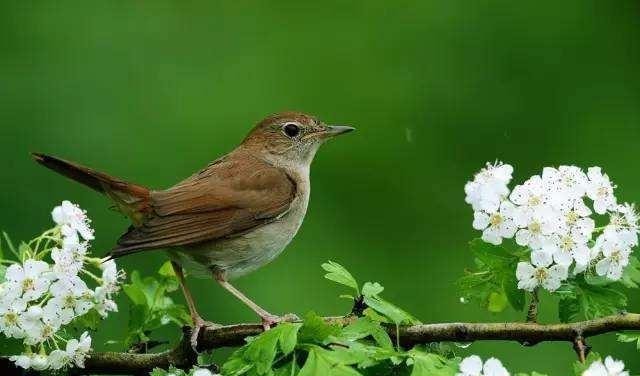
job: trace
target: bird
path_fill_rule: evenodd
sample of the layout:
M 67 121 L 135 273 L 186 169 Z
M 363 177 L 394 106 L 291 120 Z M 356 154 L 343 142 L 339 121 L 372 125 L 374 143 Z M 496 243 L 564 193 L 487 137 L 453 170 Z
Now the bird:
M 258 315 L 265 330 L 288 318 L 271 314 L 232 285 L 230 281 L 259 269 L 280 255 L 298 232 L 306 215 L 310 194 L 310 167 L 320 146 L 330 139 L 355 130 L 352 126 L 326 124 L 315 117 L 301 112 L 283 112 L 269 116 L 258 122 L 239 145 L 231 152 L 215 160 L 202 169 L 168 189 L 154 190 L 57 157 L 40 153 L 31 153 L 37 163 L 107 196 L 113 203 L 115 208 L 130 219 L 131 225 L 107 256 L 112 259 L 136 253 L 164 250 L 167 254 L 180 285 L 193 322 L 191 345 L 196 350 L 199 333 L 203 328 L 219 326 L 202 318 L 185 280 L 185 269 L 197 277 L 210 277 Z

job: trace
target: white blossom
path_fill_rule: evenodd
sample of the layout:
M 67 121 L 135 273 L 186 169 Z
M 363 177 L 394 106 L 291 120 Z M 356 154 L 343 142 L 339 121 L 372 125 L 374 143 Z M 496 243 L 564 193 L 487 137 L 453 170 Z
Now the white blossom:
M 553 261 L 553 256 L 544 250 L 532 251 L 531 258 L 531 263 L 523 262 L 518 263 L 516 271 L 516 276 L 518 280 L 518 288 L 529 291 L 533 291 L 536 287 L 541 286 L 550 291 L 556 291 L 560 286 L 562 281 L 566 280 L 568 276 L 568 271 L 566 266 L 558 265 L 551 265 Z
M 68 237 L 71 231 L 76 232 L 85 240 L 93 240 L 94 238 L 93 230 L 90 226 L 90 221 L 87 216 L 85 211 L 78 206 L 70 202 L 65 200 L 61 205 L 54 208 L 52 212 L 52 217 L 55 223 L 62 227 L 62 232 L 66 233 Z
M 220 374 L 213 374 L 210 370 L 202 368 L 194 368 L 192 372 L 191 376 L 220 376 Z
M 474 211 L 482 211 L 492 213 L 498 210 L 501 202 L 508 196 L 509 192 L 508 185 L 512 177 L 513 168 L 508 164 L 503 164 L 499 161 L 494 164 L 487 163 L 486 167 L 476 174 L 473 181 L 469 182 L 465 185 L 466 202 L 472 205 Z
M 611 182 L 607 174 L 603 174 L 600 167 L 590 167 L 587 173 L 589 179 L 589 183 L 586 192 L 589 198 L 594 201 L 594 211 L 599 214 L 605 214 L 607 210 L 616 209 L 616 198 L 613 192 L 615 187 Z
M 587 177 L 581 169 L 575 166 L 560 166 L 559 168 L 545 167 L 543 170 L 542 178 L 549 195 L 549 203 L 559 209 L 563 209 L 574 200 L 584 195 L 588 185 L 588 181 Z
M 80 368 L 84 368 L 84 362 L 91 348 L 91 344 L 92 340 L 87 331 L 81 335 L 80 340 L 72 339 L 68 341 L 66 347 L 66 351 L 73 363 Z
M 604 364 L 600 359 L 592 363 L 589 368 L 582 373 L 582 376 L 629 376 L 629 372 L 624 370 L 625 366 L 623 361 L 615 360 L 610 356 L 605 358 Z
M 45 326 L 41 319 L 43 316 L 43 310 L 39 305 L 35 305 L 28 308 L 25 312 L 20 315 L 19 321 L 20 327 L 24 330 L 25 334 L 24 343 L 28 345 L 34 345 L 43 341 L 45 332 L 44 328 Z
M 459 367 L 460 372 L 455 375 L 458 376 L 509 376 L 509 373 L 498 359 L 494 358 L 489 358 L 483 365 L 482 359 L 476 355 L 472 355 L 462 360 Z
M 596 263 L 596 273 L 601 276 L 605 276 L 609 279 L 615 281 L 621 279 L 624 268 L 629 264 L 629 258 L 631 254 L 631 249 L 623 242 L 616 238 L 614 238 L 603 235 L 597 240 L 595 249 L 602 253 L 603 258 Z
M 571 231 L 561 234 L 557 234 L 551 237 L 551 242 L 549 242 L 545 248 L 545 251 L 553 256 L 554 261 L 558 264 L 563 266 L 568 269 L 573 263 L 575 261 L 578 269 L 584 270 L 590 261 L 591 252 L 587 244 L 588 239 L 583 237 L 579 232 Z
M 19 296 L 19 291 L 8 289 L 0 298 L 0 331 L 6 336 L 12 338 L 24 338 L 25 334 L 24 330 L 19 325 L 21 315 L 26 309 L 27 305 L 25 300 Z
M 28 301 L 36 300 L 43 296 L 46 292 L 51 282 L 49 270 L 49 264 L 43 261 L 29 259 L 24 262 L 24 265 L 18 264 L 13 264 L 7 268 L 5 278 L 9 284 L 9 288 L 16 288 L 21 291 L 23 298 Z
M 545 206 L 528 216 L 526 224 L 516 232 L 515 239 L 517 244 L 523 246 L 529 246 L 531 249 L 536 250 L 541 249 L 551 241 L 551 236 L 556 229 L 558 221 L 557 217 L 549 206 Z
M 71 362 L 71 358 L 67 352 L 63 350 L 57 349 L 49 353 L 48 360 L 49 364 L 49 368 L 55 370 L 61 369 L 67 366 Z
M 489 243 L 497 245 L 501 244 L 503 238 L 512 238 L 515 234 L 517 227 L 514 219 L 517 215 L 516 209 L 514 205 L 508 201 L 503 201 L 499 207 L 499 211 L 489 214 L 482 212 L 478 212 L 474 213 L 473 227 L 478 230 L 483 230 L 482 239 Z

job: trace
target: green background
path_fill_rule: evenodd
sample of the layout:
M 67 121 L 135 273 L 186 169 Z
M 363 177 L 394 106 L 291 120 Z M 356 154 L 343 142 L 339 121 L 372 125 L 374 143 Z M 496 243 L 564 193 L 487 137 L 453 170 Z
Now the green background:
M 22 240 L 50 226 L 49 209 L 65 198 L 87 208 L 97 232 L 93 253 L 104 254 L 128 225 L 125 219 L 109 210 L 107 200 L 32 163 L 27 152 L 36 150 L 55 154 L 151 187 L 166 188 L 234 147 L 261 117 L 289 108 L 315 114 L 325 121 L 356 126 L 359 130 L 322 148 L 312 168 L 313 191 L 308 215 L 298 236 L 279 259 L 236 284 L 273 313 L 316 311 L 330 316 L 348 311 L 349 303 L 335 297 L 344 291 L 322 279 L 320 264 L 330 258 L 347 266 L 360 280 L 378 280 L 386 287 L 385 296 L 427 322 L 520 320 L 524 314 L 508 311 L 498 316 L 459 302 L 454 282 L 472 262 L 466 243 L 479 234 L 471 228 L 472 211 L 464 202 L 463 183 L 486 162 L 498 158 L 514 165 L 516 183 L 548 166 L 560 164 L 601 165 L 618 185 L 618 198 L 627 201 L 640 200 L 640 179 L 636 161 L 640 127 L 640 4 L 636 1 L 440 1 L 298 2 L 198 2 L 194 1 L 76 2 L 3 1 L 0 10 L 0 150 L 2 161 L 0 185 L 0 227 Z M 567 374 L 575 356 L 569 344 L 544 344 L 528 349 L 512 343 L 479 343 L 459 352 L 498 356 L 512 370 Z M 224 323 L 255 321 L 251 312 L 209 280 L 189 280 L 205 318 Z M 611 334 L 591 341 L 596 351 L 624 358 L 632 370 L 640 372 L 640 360 L 632 344 L 617 344 Z M 153 273 L 165 259 L 162 251 L 122 259 L 123 268 Z M 100 350 L 105 339 L 124 337 L 127 308 L 121 305 L 121 312 L 111 316 L 95 343 Z M 546 303 L 542 309 L 542 322 L 556 321 L 556 306 Z M 640 310 L 637 292 L 632 293 L 630 310 Z

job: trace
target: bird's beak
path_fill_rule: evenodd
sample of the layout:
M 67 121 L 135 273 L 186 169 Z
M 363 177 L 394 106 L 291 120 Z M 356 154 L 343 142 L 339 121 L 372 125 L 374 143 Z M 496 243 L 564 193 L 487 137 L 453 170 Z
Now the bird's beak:
M 326 138 L 332 138 L 336 136 L 351 132 L 355 130 L 355 128 L 350 126 L 336 125 L 332 126 L 327 126 L 326 130 L 324 133 Z

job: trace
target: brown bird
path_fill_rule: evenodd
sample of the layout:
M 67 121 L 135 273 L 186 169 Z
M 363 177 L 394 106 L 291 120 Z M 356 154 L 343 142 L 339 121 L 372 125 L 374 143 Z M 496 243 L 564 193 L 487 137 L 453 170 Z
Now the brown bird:
M 284 319 L 266 311 L 230 284 L 229 280 L 247 274 L 270 262 L 281 253 L 297 233 L 306 214 L 310 191 L 310 166 L 319 147 L 329 138 L 355 130 L 347 126 L 329 126 L 306 114 L 293 112 L 287 112 L 270 116 L 258 123 L 237 148 L 171 188 L 164 190 L 154 190 L 116 178 L 83 166 L 44 154 L 33 153 L 36 162 L 108 196 L 120 211 L 131 219 L 132 225 L 108 256 L 113 258 L 144 251 L 166 249 L 182 288 L 194 325 L 191 341 L 194 349 L 201 327 L 213 324 L 203 320 L 197 311 L 194 301 L 185 283 L 183 267 L 198 276 L 212 276 L 218 283 L 259 315 L 265 329 Z

